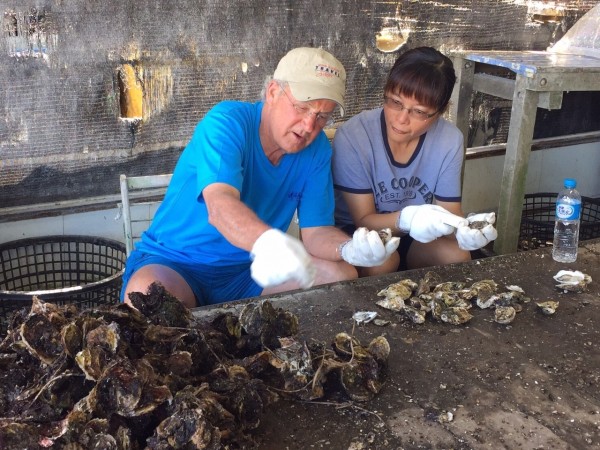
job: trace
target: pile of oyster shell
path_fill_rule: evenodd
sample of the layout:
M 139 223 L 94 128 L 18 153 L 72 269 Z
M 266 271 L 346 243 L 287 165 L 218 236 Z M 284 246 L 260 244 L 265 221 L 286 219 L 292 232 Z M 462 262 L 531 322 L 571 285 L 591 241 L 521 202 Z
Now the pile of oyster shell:
M 364 401 L 371 399 L 381 388 L 390 347 L 386 339 L 380 336 L 365 346 L 348 334 L 340 333 L 328 343 L 297 341 L 299 324 L 296 316 L 265 301 L 248 303 L 239 314 L 226 311 L 204 324 L 159 285 L 155 283 L 146 294 L 134 293 L 130 297 L 135 308 L 123 304 L 82 311 L 73 306 L 59 306 L 34 299 L 31 309 L 19 311 L 12 319 L 7 335 L 0 345 L 0 446 L 3 450 L 28 448 L 111 449 L 195 449 L 252 448 L 256 445 L 252 433 L 258 426 L 266 408 L 282 396 L 294 399 L 340 398 Z
M 376 301 L 377 306 L 401 313 L 417 324 L 423 324 L 429 314 L 435 320 L 456 325 L 467 323 L 474 317 L 469 311 L 475 305 L 482 309 L 492 309 L 494 313 L 493 320 L 500 324 L 511 324 L 518 313 L 522 311 L 525 304 L 531 301 L 522 288 L 515 285 L 508 285 L 502 291 L 494 280 L 488 279 L 476 281 L 470 284 L 460 281 L 442 282 L 441 278 L 434 272 L 429 271 L 417 282 L 410 279 L 404 279 L 391 284 L 376 294 L 383 299 Z M 558 283 L 555 288 L 565 293 L 585 293 L 592 280 L 590 275 L 577 271 L 560 270 L 553 278 Z M 535 303 L 544 315 L 553 315 L 558 308 L 560 302 L 551 299 Z
M 443 282 L 435 272 L 427 272 L 424 277 L 417 282 L 410 279 L 404 279 L 392 284 L 381 290 L 376 294 L 383 299 L 376 301 L 377 306 L 404 314 L 414 323 L 423 324 L 429 315 L 435 320 L 455 325 L 465 324 L 474 318 L 470 311 L 474 304 L 482 309 L 490 309 L 494 311 L 493 321 L 502 324 L 510 324 L 515 318 L 517 313 L 522 311 L 524 305 L 530 301 L 521 287 L 514 285 L 501 289 L 495 281 L 490 279 L 476 281 L 470 284 L 460 281 L 451 281 Z M 558 303 L 539 305 L 543 312 L 550 314 L 556 310 Z M 554 310 L 550 312 L 553 306 Z

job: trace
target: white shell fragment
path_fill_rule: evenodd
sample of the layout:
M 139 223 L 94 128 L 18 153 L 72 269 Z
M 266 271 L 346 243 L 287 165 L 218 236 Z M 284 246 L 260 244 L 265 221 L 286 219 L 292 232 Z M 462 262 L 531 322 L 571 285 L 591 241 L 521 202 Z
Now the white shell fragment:
M 518 292 L 523 294 L 525 293 L 524 291 L 520 286 L 516 285 L 510 285 L 506 286 L 507 290 L 515 292 Z
M 370 322 L 377 317 L 378 313 L 377 312 L 369 311 L 361 311 L 354 313 L 352 317 L 357 324 L 368 323 Z
M 447 423 L 452 421 L 454 417 L 453 413 L 451 412 L 444 412 L 439 415 L 438 420 L 441 423 Z
M 392 322 L 388 320 L 379 319 L 375 319 L 373 322 L 375 325 L 383 327 L 388 325 Z

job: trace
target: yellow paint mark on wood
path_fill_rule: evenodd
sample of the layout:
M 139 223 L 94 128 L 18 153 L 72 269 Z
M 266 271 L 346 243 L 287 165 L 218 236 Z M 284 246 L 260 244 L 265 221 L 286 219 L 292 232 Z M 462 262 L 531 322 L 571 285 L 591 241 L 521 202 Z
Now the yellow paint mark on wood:
M 143 74 L 141 67 L 135 68 L 130 64 L 123 64 L 119 69 L 120 110 L 122 118 L 131 119 L 142 119 L 143 115 L 143 90 L 141 81 Z

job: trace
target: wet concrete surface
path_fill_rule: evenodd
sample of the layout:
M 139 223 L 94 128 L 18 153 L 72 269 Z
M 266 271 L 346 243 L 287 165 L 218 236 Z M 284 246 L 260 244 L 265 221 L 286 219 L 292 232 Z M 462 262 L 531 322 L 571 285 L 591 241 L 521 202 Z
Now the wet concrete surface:
M 299 317 L 301 338 L 330 342 L 338 332 L 353 333 L 363 344 L 383 334 L 391 345 L 387 381 L 380 393 L 370 402 L 298 402 L 281 400 L 267 410 L 256 436 L 260 449 L 271 450 L 327 448 L 336 449 L 582 449 L 600 448 L 600 239 L 582 243 L 577 262 L 569 265 L 553 262 L 548 249 L 491 257 L 466 263 L 368 278 L 269 297 L 274 305 L 295 313 Z M 418 281 L 429 270 L 433 270 L 445 281 L 474 281 L 493 278 L 502 288 L 508 285 L 520 285 L 531 300 L 508 326 L 493 322 L 493 311 L 472 307 L 473 320 L 458 326 L 429 319 L 423 324 L 414 324 L 402 315 L 376 306 L 377 292 L 394 282 L 407 278 Z M 557 290 L 553 277 L 560 269 L 580 270 L 593 278 L 586 293 L 567 293 Z M 380 318 L 392 322 L 383 328 L 372 323 L 355 326 L 351 317 L 355 311 L 377 311 Z M 543 315 L 534 303 L 551 299 L 561 302 L 557 312 L 552 316 Z M 195 314 L 208 315 L 216 309 L 199 308 Z M 237 308 L 245 303 L 235 302 L 226 308 Z

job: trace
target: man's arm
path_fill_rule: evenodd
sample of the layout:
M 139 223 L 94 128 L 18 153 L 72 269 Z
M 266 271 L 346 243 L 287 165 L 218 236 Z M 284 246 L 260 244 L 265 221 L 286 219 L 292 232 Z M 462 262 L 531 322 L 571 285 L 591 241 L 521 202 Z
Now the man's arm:
M 256 214 L 241 201 L 239 191 L 230 185 L 223 183 L 214 183 L 205 187 L 202 193 L 204 199 L 207 206 L 209 223 L 215 227 L 231 244 L 250 252 L 257 238 L 270 228 L 267 224 L 260 220 Z
M 330 226 L 321 226 L 319 227 L 303 228 L 301 231 L 302 241 L 310 254 L 318 258 L 330 261 L 341 261 L 342 259 L 339 249 L 342 244 L 350 239 L 348 235 L 336 227 Z
M 307 288 L 315 283 L 316 269 L 310 256 L 300 241 L 275 228 L 270 227 L 259 219 L 256 214 L 240 201 L 239 193 L 235 188 L 223 183 L 213 183 L 204 188 L 203 195 L 208 210 L 209 222 L 232 244 L 238 247 L 249 251 L 252 259 L 251 272 L 252 278 L 263 288 L 278 286 L 293 280 L 297 282 L 300 287 Z

